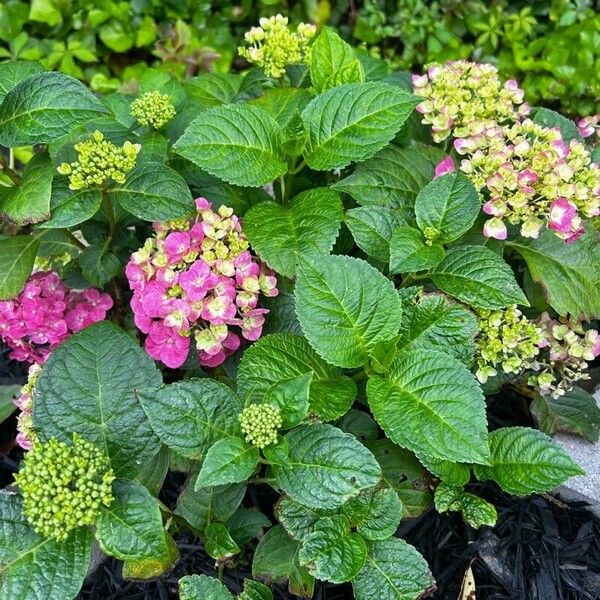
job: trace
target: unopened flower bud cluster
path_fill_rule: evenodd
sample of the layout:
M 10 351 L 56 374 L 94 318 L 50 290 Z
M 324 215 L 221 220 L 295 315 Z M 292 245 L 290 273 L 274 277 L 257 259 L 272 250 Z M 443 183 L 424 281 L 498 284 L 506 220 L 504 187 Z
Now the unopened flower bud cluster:
M 105 139 L 103 134 L 99 131 L 95 131 L 91 139 L 77 143 L 74 147 L 78 154 L 78 161 L 70 163 L 62 163 L 57 170 L 61 175 L 69 175 L 70 189 L 76 190 L 103 185 L 110 180 L 121 184 L 125 182 L 126 174 L 134 168 L 141 146 L 127 141 L 120 147 Z
M 246 441 L 260 448 L 276 443 L 278 430 L 282 425 L 281 411 L 278 407 L 268 404 L 251 404 L 244 408 L 239 417 L 242 431 L 245 435 Z
M 112 492 L 112 483 L 115 477 L 106 456 L 93 444 L 74 433 L 71 445 L 52 438 L 48 443 L 36 443 L 30 452 L 26 454 L 15 480 L 23 495 L 25 516 L 34 529 L 41 535 L 59 540 L 65 539 L 71 530 L 81 526 L 94 524 L 98 517 L 102 506 L 109 506 L 113 499 Z
M 571 389 L 578 380 L 590 379 L 587 371 L 588 363 L 600 354 L 600 334 L 594 329 L 584 329 L 581 322 L 564 318 L 557 320 L 551 318 L 547 313 L 542 313 L 537 325 L 542 329 L 542 342 L 540 346 L 542 352 L 538 357 L 534 366 L 536 372 L 529 377 L 528 383 L 537 388 L 542 395 L 550 395 L 555 398 L 559 397 Z
M 540 126 L 527 117 L 530 108 L 523 101 L 523 92 L 512 79 L 501 86 L 495 66 L 457 61 L 430 68 L 426 76 L 413 75 L 414 92 L 425 99 L 416 107 L 423 115 L 423 122 L 432 126 L 433 138 L 439 142 L 453 135 L 455 152 L 465 156 L 460 167 L 481 194 L 485 213 L 491 217 L 484 225 L 484 236 L 502 240 L 507 238 L 507 223 L 520 226 L 521 236 L 537 239 L 543 227 L 547 227 L 568 244 L 575 241 L 584 233 L 583 221 L 600 215 L 600 167 L 593 162 L 585 146 L 576 140 L 565 142 L 559 129 Z M 579 127 L 583 135 L 593 135 L 597 124 L 596 117 L 580 120 Z M 455 170 L 452 158 L 448 156 L 436 169 L 436 177 Z
M 298 63 L 310 63 L 310 40 L 314 37 L 316 30 L 314 25 L 300 23 L 295 33 L 288 28 L 288 19 L 279 14 L 269 18 L 260 18 L 260 27 L 252 27 L 245 35 L 244 39 L 247 45 L 238 48 L 239 54 L 250 62 L 262 68 L 267 76 L 278 78 L 284 74 L 287 65 Z
M 532 367 L 532 361 L 539 352 L 542 341 L 542 331 L 537 325 L 528 319 L 513 305 L 504 310 L 478 310 L 479 330 L 477 341 L 477 370 L 476 375 L 480 382 L 484 383 L 491 377 L 497 375 L 500 368 L 506 373 L 519 373 L 524 370 Z
M 37 380 L 41 372 L 41 367 L 37 363 L 30 366 L 28 373 L 28 382 L 21 388 L 19 397 L 14 402 L 21 412 L 18 418 L 17 425 L 17 429 L 18 433 L 16 439 L 17 444 L 25 450 L 30 450 L 35 442 L 37 441 L 37 437 L 34 431 L 32 417 L 33 404 L 32 400 L 33 394 Z
M 133 253 L 125 271 L 131 288 L 134 292 L 131 302 L 136 325 L 146 335 L 145 348 L 150 356 L 171 368 L 179 368 L 188 356 L 191 340 L 196 344 L 201 366 L 214 367 L 219 365 L 240 346 L 241 340 L 234 328 L 247 340 L 254 341 L 260 337 L 267 310 L 258 307 L 259 296 L 277 296 L 275 275 L 249 251 L 249 244 L 238 219 L 231 208 L 222 205 L 216 212 L 205 198 L 197 198 L 197 215 L 193 218 L 154 224 L 155 235 L 147 240 L 142 248 Z
M 142 125 L 151 127 L 155 129 L 160 129 L 175 116 L 176 112 L 173 104 L 169 95 L 161 93 L 157 91 L 150 91 L 142 95 L 131 103 L 131 115 Z

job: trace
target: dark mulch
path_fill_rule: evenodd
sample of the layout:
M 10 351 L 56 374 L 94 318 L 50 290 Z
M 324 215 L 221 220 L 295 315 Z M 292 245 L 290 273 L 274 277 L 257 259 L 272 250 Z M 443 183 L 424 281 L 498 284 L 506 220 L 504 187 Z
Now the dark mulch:
M 553 497 L 514 498 L 503 493 L 493 484 L 475 483 L 471 489 L 495 504 L 499 513 L 498 526 L 477 531 L 467 526 L 458 514 L 439 514 L 430 509 L 422 518 L 403 522 L 399 534 L 417 547 L 427 560 L 437 581 L 438 588 L 432 597 L 436 600 L 457 600 L 461 582 L 467 567 L 471 565 L 474 573 L 478 600 L 600 600 L 600 520 L 587 510 L 582 503 L 565 503 Z M 175 535 L 181 557 L 172 572 L 154 582 L 123 582 L 119 560 L 107 559 L 89 579 L 79 596 L 79 600 L 169 600 L 177 598 L 177 582 L 183 575 L 195 573 L 216 574 L 213 560 L 204 553 L 201 542 L 187 531 Z M 488 415 L 491 428 L 519 424 L 530 424 L 526 400 L 516 394 L 505 391 L 490 401 Z M 22 454 L 13 445 L 16 424 L 14 416 L 0 425 L 0 488 L 9 485 Z M 225 570 L 224 581 L 234 593 L 240 590 L 244 577 L 250 577 L 250 554 L 235 566 Z M 25 368 L 6 359 L 6 353 L 0 349 L 0 385 L 24 381 Z M 352 596 L 351 587 L 316 584 L 315 600 L 349 600 Z M 169 474 L 160 498 L 168 506 L 173 506 L 183 481 L 183 475 Z M 270 492 L 266 490 L 250 494 L 244 501 L 249 505 L 258 504 L 268 516 L 273 503 Z M 275 589 L 275 600 L 293 600 L 284 587 Z

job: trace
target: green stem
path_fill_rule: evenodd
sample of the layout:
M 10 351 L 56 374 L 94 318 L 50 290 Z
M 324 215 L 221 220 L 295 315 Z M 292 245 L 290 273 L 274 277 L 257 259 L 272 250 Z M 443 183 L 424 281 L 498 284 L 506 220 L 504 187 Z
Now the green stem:
M 224 563 L 220 563 L 218 567 L 218 580 L 221 582 L 223 582 L 224 577 L 224 573 L 225 567 Z
M 116 231 L 116 220 L 113 208 L 109 198 L 107 189 L 105 187 L 102 191 L 102 203 L 108 220 L 109 226 L 108 238 L 107 239 L 104 246 L 104 252 L 110 247 Z
M 280 178 L 280 186 L 281 202 L 284 206 L 286 203 L 286 196 L 285 179 L 283 174 Z
M 250 483 L 257 484 L 266 484 L 271 485 L 275 482 L 275 478 L 256 477 L 252 479 L 251 478 Z
M 21 178 L 6 161 L 4 157 L 0 154 L 0 165 L 2 169 L 15 185 L 20 185 L 21 182 Z
M 303 159 L 299 164 L 297 167 L 294 162 L 292 165 L 292 170 L 289 171 L 289 175 L 295 175 L 301 171 L 306 165 L 305 161 Z
M 361 371 L 351 376 L 352 379 L 356 382 L 364 380 L 368 378 L 368 373 L 364 370 Z
M 74 236 L 72 232 L 67 229 L 61 229 L 61 230 L 68 239 L 76 246 L 80 249 L 82 250 L 86 248 L 85 244 L 84 244 L 75 236 Z
M 15 161 L 14 152 L 13 148 L 9 148 L 9 168 L 14 171 L 14 165 Z

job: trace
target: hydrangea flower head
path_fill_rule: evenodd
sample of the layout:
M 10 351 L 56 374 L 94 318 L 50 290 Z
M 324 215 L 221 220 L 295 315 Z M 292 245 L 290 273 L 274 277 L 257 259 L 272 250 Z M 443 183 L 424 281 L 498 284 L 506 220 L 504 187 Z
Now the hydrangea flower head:
M 260 448 L 276 443 L 277 439 L 277 433 L 282 424 L 281 410 L 277 407 L 269 404 L 252 404 L 245 407 L 239 416 L 242 432 L 244 433 L 246 441 Z
M 146 335 L 145 348 L 149 355 L 171 368 L 178 368 L 186 361 L 192 340 L 198 351 L 201 365 L 207 367 L 218 366 L 241 345 L 240 335 L 251 342 L 260 337 L 267 310 L 258 307 L 259 296 L 277 296 L 276 279 L 269 269 L 250 253 L 247 239 L 242 230 L 241 223 L 230 207 L 222 206 L 215 211 L 206 199 L 199 197 L 196 201 L 197 213 L 194 218 L 154 224 L 155 235 L 147 240 L 142 248 L 133 254 L 126 268 L 126 275 L 133 293 L 131 302 L 136 326 Z
M 317 31 L 314 25 L 300 23 L 295 33 L 288 28 L 288 19 L 279 14 L 269 18 L 260 18 L 260 27 L 252 27 L 245 35 L 244 39 L 247 45 L 238 48 L 239 54 L 250 62 L 262 67 L 268 77 L 280 78 L 284 73 L 287 65 L 297 63 L 308 63 L 310 59 L 310 41 Z
M 542 339 L 542 331 L 536 324 L 530 321 L 514 305 L 504 310 L 478 310 L 479 332 L 476 340 L 477 348 L 476 356 L 478 368 L 476 374 L 481 383 L 485 383 L 489 377 L 496 376 L 500 367 L 506 373 L 518 373 L 531 367 L 532 361 L 539 352 Z
M 19 472 L 15 478 L 15 482 L 22 491 L 24 502 L 23 508 L 25 516 L 34 529 L 43 536 L 63 540 L 76 527 L 94 524 L 98 517 L 102 506 L 109 506 L 112 501 L 112 483 L 115 478 L 107 458 L 98 447 L 73 433 L 72 444 L 67 444 L 53 438 L 46 443 L 35 443 L 31 451 L 26 454 Z
M 12 350 L 10 355 L 12 359 L 34 363 L 43 363 L 54 348 L 71 334 L 105 318 L 107 312 L 113 305 L 112 297 L 93 288 L 80 291 L 69 290 L 56 273 L 39 271 L 31 276 L 20 293 L 14 300 L 0 301 L 0 337 Z
M 92 135 L 91 139 L 77 143 L 74 147 L 78 154 L 78 161 L 71 163 L 62 163 L 57 170 L 61 175 L 69 175 L 70 189 L 75 190 L 103 185 L 109 180 L 119 183 L 124 183 L 126 175 L 135 166 L 137 155 L 142 147 L 138 144 L 133 144 L 127 141 L 120 147 L 105 139 L 103 134 L 99 131 L 95 131 Z
M 169 95 L 161 93 L 157 91 L 151 91 L 145 93 L 131 103 L 131 115 L 142 125 L 151 127 L 155 129 L 159 129 L 172 119 L 176 114 L 175 108 Z
M 529 106 L 523 102 L 524 93 L 513 79 L 501 84 L 497 69 L 491 65 L 459 60 L 440 65 L 431 65 L 426 75 L 413 75 L 412 81 L 415 94 L 425 99 L 416 107 L 423 116 L 422 122 L 431 125 L 433 138 L 438 143 L 451 136 L 463 138 L 482 134 L 486 129 L 495 128 L 507 122 L 512 122 L 529 113 Z
M 580 135 L 584 138 L 590 138 L 590 142 L 593 144 L 597 144 L 600 140 L 600 114 L 584 117 L 578 121 L 577 125 Z

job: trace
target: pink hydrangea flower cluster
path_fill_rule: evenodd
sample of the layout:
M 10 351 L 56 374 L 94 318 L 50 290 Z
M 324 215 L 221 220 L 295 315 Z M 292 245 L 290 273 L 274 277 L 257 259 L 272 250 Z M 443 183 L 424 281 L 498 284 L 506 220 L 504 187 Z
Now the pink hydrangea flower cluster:
M 412 80 L 415 95 L 425 98 L 416 108 L 423 116 L 422 123 L 431 125 L 433 139 L 439 143 L 451 135 L 455 137 L 467 137 L 481 134 L 488 128 L 515 121 L 520 117 L 529 114 L 530 107 L 523 101 L 524 93 L 513 79 L 501 84 L 496 67 L 489 64 L 480 64 L 462 60 L 449 62 L 444 65 L 432 65 L 426 75 L 413 75 Z
M 590 141 L 592 144 L 596 144 L 600 142 L 600 114 L 584 117 L 579 120 L 577 124 L 580 135 L 584 138 L 591 138 Z
M 14 402 L 21 412 L 18 418 L 17 427 L 18 433 L 16 439 L 17 444 L 26 450 L 30 450 L 32 445 L 36 439 L 36 436 L 33 429 L 32 414 L 33 407 L 32 398 L 36 383 L 42 369 L 40 365 L 34 363 L 29 369 L 27 383 L 21 388 L 19 397 Z
M 188 355 L 192 338 L 198 351 L 200 364 L 207 367 L 218 366 L 240 346 L 241 338 L 232 328 L 236 327 L 245 339 L 253 341 L 260 337 L 267 310 L 258 306 L 259 295 L 277 296 L 275 274 L 248 251 L 248 241 L 242 230 L 241 223 L 230 208 L 222 206 L 215 212 L 207 199 L 197 198 L 197 215 L 193 218 L 154 224 L 155 236 L 147 240 L 143 247 L 133 254 L 126 268 L 126 275 L 133 293 L 131 302 L 136 326 L 146 335 L 145 347 L 148 354 L 171 368 L 178 368 L 184 363 Z
M 113 305 L 112 297 L 93 288 L 80 291 L 69 290 L 55 272 L 37 272 L 31 276 L 21 292 L 14 300 L 0 301 L 0 338 L 12 349 L 11 358 L 31 363 L 43 363 L 54 348 L 70 335 L 98 321 L 105 319 L 107 312 Z

